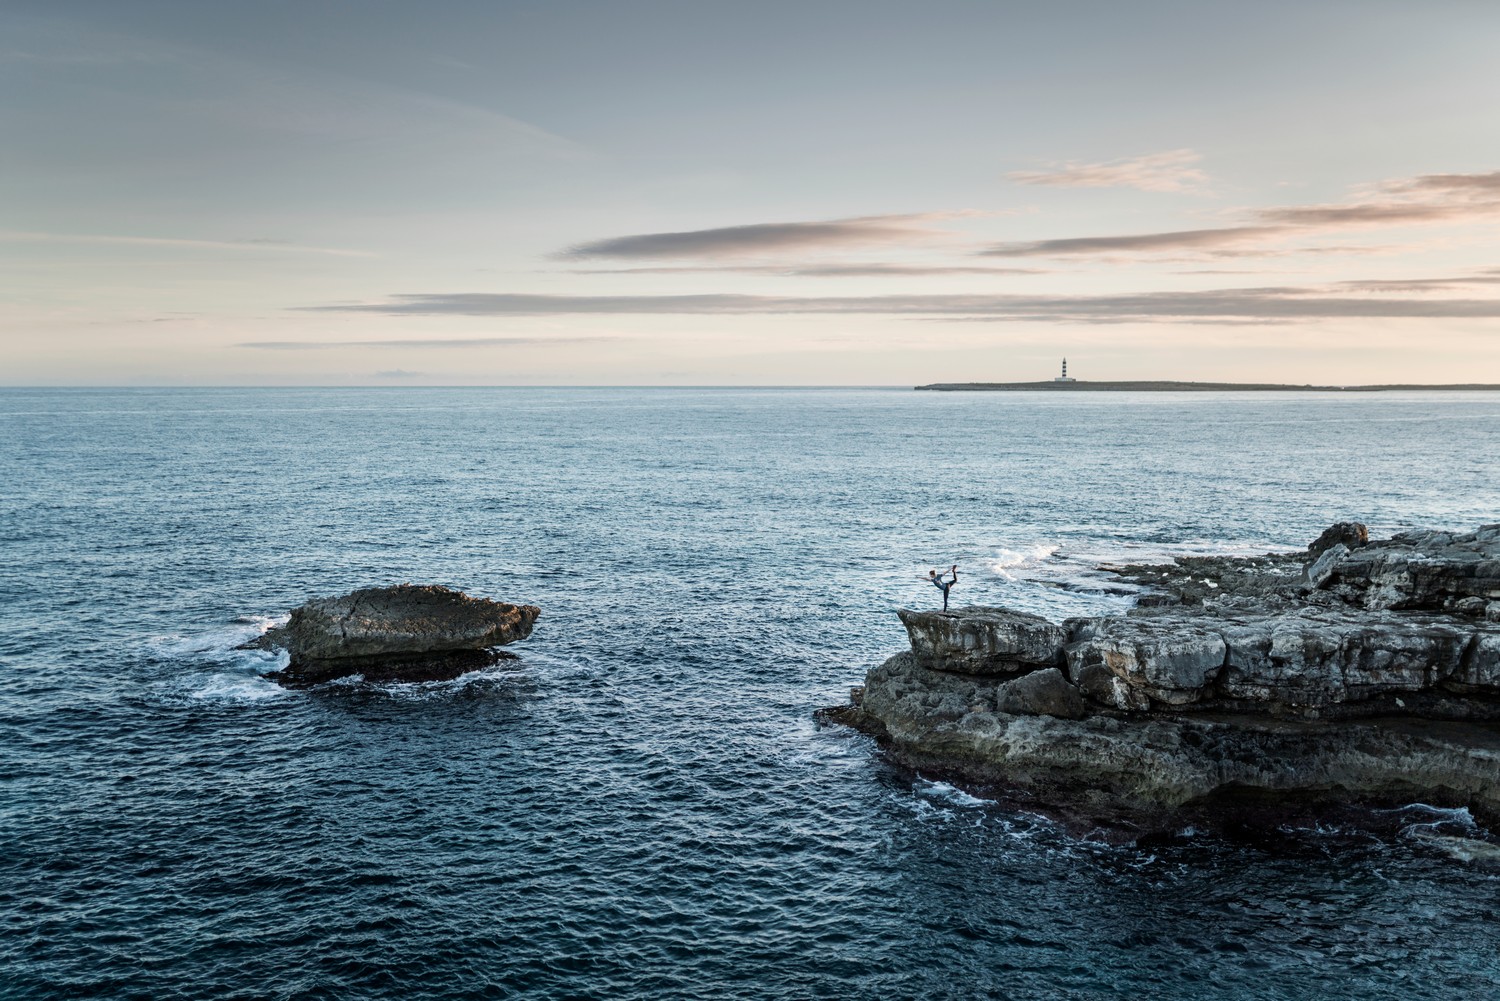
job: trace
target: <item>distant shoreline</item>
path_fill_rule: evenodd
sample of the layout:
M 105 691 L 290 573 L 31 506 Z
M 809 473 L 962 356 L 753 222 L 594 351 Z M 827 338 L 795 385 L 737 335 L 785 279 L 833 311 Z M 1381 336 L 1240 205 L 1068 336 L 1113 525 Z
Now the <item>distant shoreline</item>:
M 1048 381 L 1005 383 L 939 383 L 915 386 L 918 391 L 1041 391 L 1086 392 L 1128 391 L 1143 392 L 1201 391 L 1366 392 L 1401 391 L 1500 391 L 1500 384 L 1388 384 L 1349 386 L 1173 381 L 1082 381 L 1062 382 Z

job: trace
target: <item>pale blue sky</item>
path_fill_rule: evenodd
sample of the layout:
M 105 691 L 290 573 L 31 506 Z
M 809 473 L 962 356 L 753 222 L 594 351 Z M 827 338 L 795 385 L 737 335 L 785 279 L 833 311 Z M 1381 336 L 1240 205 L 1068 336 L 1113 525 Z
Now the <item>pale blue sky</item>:
M 754 3 L 11 3 L 0 14 L 0 378 L 5 384 L 192 383 L 859 383 L 1048 378 L 1065 352 L 1079 376 L 1348 381 L 1500 381 L 1500 73 L 1500 7 L 1492 3 Z

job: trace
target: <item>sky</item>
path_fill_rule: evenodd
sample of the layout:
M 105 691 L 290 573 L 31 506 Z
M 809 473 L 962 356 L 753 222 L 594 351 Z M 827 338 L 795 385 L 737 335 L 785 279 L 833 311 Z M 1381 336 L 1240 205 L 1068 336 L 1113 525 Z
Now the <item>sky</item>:
M 1500 5 L 1493 2 L 1138 2 L 506 2 L 5 0 L 0 22 L 0 385 L 877 385 L 1051 379 L 1063 355 L 1079 379 L 1174 379 L 1332 384 L 1500 382 Z

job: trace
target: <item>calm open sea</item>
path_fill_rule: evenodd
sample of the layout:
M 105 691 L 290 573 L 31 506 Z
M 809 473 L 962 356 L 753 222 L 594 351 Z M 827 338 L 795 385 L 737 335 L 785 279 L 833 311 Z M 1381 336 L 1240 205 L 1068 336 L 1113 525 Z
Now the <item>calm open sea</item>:
M 1237 838 L 1193 834 L 1152 848 L 1106 846 L 887 765 L 871 740 L 812 719 L 906 639 L 892 609 L 940 598 L 916 576 L 958 562 L 956 601 L 1010 605 L 1057 616 L 1126 606 L 1090 568 L 1099 559 L 1304 545 L 1332 520 L 1358 517 L 1377 531 L 1500 522 L 1500 394 L 940 394 L 890 390 L 221 390 L 0 391 L 0 996 L 7 998 L 967 998 L 1480 999 L 1500 995 L 1500 871 L 1450 857 L 1424 831 L 1477 835 L 1463 814 L 1412 807 L 1377 823 Z M 543 607 L 521 659 L 448 683 L 283 690 L 259 678 L 275 657 L 233 648 L 305 598 L 410 579 Z

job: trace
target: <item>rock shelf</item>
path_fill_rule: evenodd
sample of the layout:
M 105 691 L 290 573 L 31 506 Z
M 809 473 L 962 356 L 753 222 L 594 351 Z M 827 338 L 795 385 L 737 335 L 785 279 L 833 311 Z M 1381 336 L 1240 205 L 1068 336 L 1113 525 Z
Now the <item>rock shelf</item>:
M 1397 805 L 1414 801 L 1468 808 L 1486 823 L 1500 822 L 1500 524 L 1468 533 L 1412 532 L 1373 542 L 1359 523 L 1331 527 L 1303 553 L 1240 558 L 1184 557 L 1169 565 L 1113 567 L 1114 573 L 1153 588 L 1129 614 L 1053 621 L 999 607 L 900 612 L 911 646 L 870 671 L 852 704 L 831 715 L 878 736 L 896 762 L 978 784 L 1090 823 L 1150 831 L 1229 817 L 1269 819 L 1323 805 Z

